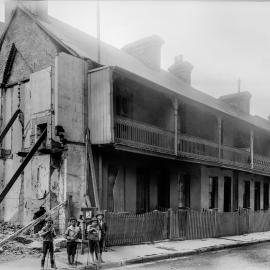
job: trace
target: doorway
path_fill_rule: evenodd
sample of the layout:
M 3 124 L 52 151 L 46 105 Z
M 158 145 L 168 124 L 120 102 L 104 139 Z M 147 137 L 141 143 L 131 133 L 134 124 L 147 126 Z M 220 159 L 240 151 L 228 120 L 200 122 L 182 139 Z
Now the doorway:
M 170 176 L 169 171 L 168 169 L 164 169 L 160 171 L 158 177 L 158 204 L 157 208 L 161 210 L 166 210 L 164 209 L 170 208 Z
M 231 210 L 231 177 L 224 177 L 224 212 L 230 212 Z
M 150 207 L 150 179 L 149 172 L 145 169 L 137 169 L 137 176 L 136 191 L 137 189 L 136 196 L 136 212 L 139 213 L 144 213 L 149 211 Z
M 256 211 L 260 210 L 260 182 L 255 182 L 254 189 L 254 210 Z

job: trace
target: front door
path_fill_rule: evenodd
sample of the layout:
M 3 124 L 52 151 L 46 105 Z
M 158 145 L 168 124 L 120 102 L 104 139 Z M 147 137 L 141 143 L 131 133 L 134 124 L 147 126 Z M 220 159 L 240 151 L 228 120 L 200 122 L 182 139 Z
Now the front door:
M 231 177 L 224 177 L 224 212 L 230 212 L 231 210 Z
M 150 189 L 150 181 L 149 172 L 145 169 L 138 169 L 137 172 L 137 182 L 136 189 L 137 187 L 136 198 L 136 212 L 139 213 L 143 213 L 149 211 L 150 207 L 150 195 L 149 197 Z
M 169 208 L 170 208 L 170 177 L 169 170 L 165 169 L 159 172 L 158 179 L 158 209 L 163 210 Z

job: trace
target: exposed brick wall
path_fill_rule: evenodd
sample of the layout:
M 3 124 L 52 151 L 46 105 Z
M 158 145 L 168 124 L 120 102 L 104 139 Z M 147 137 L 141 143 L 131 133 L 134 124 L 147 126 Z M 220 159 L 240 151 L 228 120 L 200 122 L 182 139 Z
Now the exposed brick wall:
M 35 22 L 24 13 L 22 11 L 18 10 L 9 28 L 4 41 L 0 54 L 0 81 L 2 81 L 3 72 L 5 67 L 5 64 L 9 54 L 12 43 L 14 43 L 18 51 L 15 61 L 16 63 L 16 71 L 12 73 L 11 77 L 9 81 L 15 81 L 28 77 L 30 72 L 35 72 L 45 68 L 49 66 L 54 66 L 54 59 L 57 54 L 58 49 L 50 37 L 35 24 Z M 19 59 L 19 58 L 23 59 L 23 64 Z

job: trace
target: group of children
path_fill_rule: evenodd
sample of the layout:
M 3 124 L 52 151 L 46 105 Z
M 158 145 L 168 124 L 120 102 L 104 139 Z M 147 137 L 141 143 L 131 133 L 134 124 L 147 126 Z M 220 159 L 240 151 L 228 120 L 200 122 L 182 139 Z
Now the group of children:
M 100 263 L 104 262 L 102 258 L 102 253 L 105 247 L 106 234 L 107 230 L 107 226 L 104 221 L 104 217 L 103 213 L 99 212 L 94 217 L 88 220 L 88 224 L 86 228 L 86 233 L 88 241 L 88 246 L 91 257 L 92 263 Z M 77 248 L 77 244 L 80 240 L 82 233 L 81 227 L 79 226 L 76 218 L 71 216 L 69 225 L 65 232 L 65 237 L 67 240 L 67 245 L 68 265 L 74 265 Z M 54 256 L 54 252 L 53 239 L 57 236 L 53 227 L 53 222 L 51 218 L 46 218 L 46 225 L 40 230 L 39 234 L 43 239 L 43 254 L 41 262 L 41 269 L 43 270 L 45 262 L 46 255 L 49 250 L 51 262 L 51 268 L 56 269 L 55 261 Z

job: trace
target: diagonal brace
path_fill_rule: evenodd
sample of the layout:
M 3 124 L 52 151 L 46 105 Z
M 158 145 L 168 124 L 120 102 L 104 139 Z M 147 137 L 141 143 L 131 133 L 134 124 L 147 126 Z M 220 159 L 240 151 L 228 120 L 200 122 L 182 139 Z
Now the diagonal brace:
M 1 145 L 2 141 L 9 130 L 15 121 L 17 117 L 21 112 L 21 110 L 19 109 L 17 109 L 11 118 L 2 132 L 1 131 L 0 138 L 0 143 Z
M 38 149 L 41 144 L 46 137 L 47 133 L 47 129 L 45 129 L 39 138 L 25 158 L 17 170 L 0 195 L 0 205 L 1 203 L 18 178 L 33 156 Z

